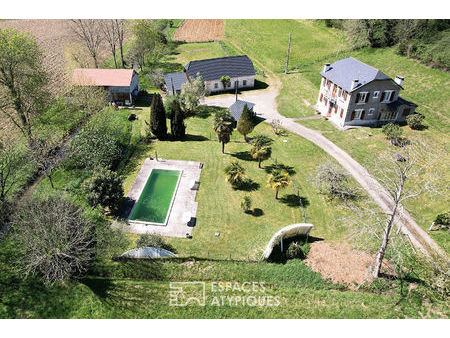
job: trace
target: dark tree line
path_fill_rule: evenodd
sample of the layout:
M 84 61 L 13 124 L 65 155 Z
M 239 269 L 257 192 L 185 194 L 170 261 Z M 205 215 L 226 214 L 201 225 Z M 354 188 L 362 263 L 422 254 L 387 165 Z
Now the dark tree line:
M 334 27 L 345 31 L 352 46 L 356 48 L 367 47 L 377 48 L 394 46 L 398 46 L 398 53 L 409 58 L 417 58 L 428 64 L 441 68 L 450 69 L 450 59 L 449 55 L 450 37 L 450 20 L 426 19 L 356 19 L 352 20 L 326 19 L 325 24 L 330 27 Z

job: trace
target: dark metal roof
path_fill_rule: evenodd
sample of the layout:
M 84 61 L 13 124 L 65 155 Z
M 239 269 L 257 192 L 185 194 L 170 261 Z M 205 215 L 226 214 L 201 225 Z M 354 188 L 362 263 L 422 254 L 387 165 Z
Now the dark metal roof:
M 229 108 L 231 114 L 236 121 L 240 121 L 239 120 L 243 112 L 244 106 L 247 105 L 248 109 L 252 111 L 252 110 L 255 105 L 256 104 L 249 102 L 240 100 L 236 100 Z
M 356 79 L 359 80 L 359 85 L 355 88 L 353 90 L 357 89 L 370 82 L 377 80 L 391 80 L 395 83 L 392 78 L 377 69 L 362 62 L 352 57 L 349 57 L 335 62 L 330 66 L 329 70 L 320 72 L 320 74 L 345 90 L 351 92 L 352 81 Z
M 185 67 L 185 69 L 190 77 L 195 77 L 199 73 L 205 81 L 219 80 L 223 76 L 229 76 L 230 78 L 255 75 L 254 65 L 247 55 L 242 55 L 240 56 L 234 56 L 201 60 L 190 61 Z
M 164 74 L 164 79 L 167 89 L 168 92 L 172 93 L 172 81 L 173 83 L 173 88 L 175 91 L 180 90 L 182 86 L 187 80 L 186 76 L 184 72 L 179 72 L 175 73 L 168 73 Z

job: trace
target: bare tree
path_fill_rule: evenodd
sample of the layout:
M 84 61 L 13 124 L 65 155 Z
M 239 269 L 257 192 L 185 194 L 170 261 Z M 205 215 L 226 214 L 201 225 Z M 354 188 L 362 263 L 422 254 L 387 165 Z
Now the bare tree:
M 71 22 L 71 28 L 76 37 L 86 46 L 90 54 L 94 61 L 95 67 L 98 68 L 99 66 L 99 51 L 101 44 L 103 40 L 103 36 L 99 20 L 91 19 L 72 19 Z
M 52 175 L 55 168 L 61 159 L 61 148 L 60 141 L 50 137 L 35 136 L 32 140 L 30 145 L 31 153 L 31 159 L 40 171 L 44 173 L 49 179 L 52 188 L 54 189 L 54 185 Z
M 389 249 L 391 257 L 400 265 L 407 255 L 405 251 L 411 250 L 411 245 L 406 245 L 407 241 L 398 222 L 406 210 L 404 204 L 408 200 L 413 199 L 426 192 L 438 193 L 435 184 L 439 176 L 435 171 L 435 163 L 439 157 L 440 152 L 435 146 L 431 146 L 423 140 L 415 139 L 400 149 L 389 149 L 377 156 L 371 164 L 374 178 L 378 180 L 393 203 L 389 212 L 383 212 L 376 209 L 360 208 L 355 210 L 358 214 L 358 222 L 362 236 L 371 239 L 376 239 L 374 243 L 379 243 L 372 272 L 372 276 L 376 278 L 379 276 L 383 262 Z
M 108 103 L 107 98 L 107 91 L 100 87 L 88 86 L 73 86 L 68 94 L 71 99 L 71 104 L 75 106 L 76 108 L 85 112 L 88 116 L 92 116 L 101 111 L 106 107 Z
M 95 246 L 94 224 L 88 221 L 83 214 L 83 210 L 70 202 L 63 196 L 57 196 L 44 199 L 35 198 L 27 201 L 13 218 L 12 229 L 18 244 L 17 249 L 20 254 L 20 265 L 26 275 L 36 275 L 41 276 L 47 285 L 58 281 L 63 281 L 81 276 L 87 269 L 94 254 Z
M 118 20 L 113 19 L 110 19 L 106 20 L 101 20 L 100 23 L 100 27 L 103 34 L 104 39 L 106 40 L 110 47 L 114 62 L 115 68 L 119 68 L 117 67 L 116 52 L 116 47 L 119 42 L 119 38 L 118 33 L 116 22 L 114 22 Z
M 114 24 L 119 45 L 120 52 L 121 58 L 122 68 L 125 68 L 126 65 L 125 62 L 123 50 L 123 46 L 125 33 L 125 20 L 121 19 L 114 19 Z

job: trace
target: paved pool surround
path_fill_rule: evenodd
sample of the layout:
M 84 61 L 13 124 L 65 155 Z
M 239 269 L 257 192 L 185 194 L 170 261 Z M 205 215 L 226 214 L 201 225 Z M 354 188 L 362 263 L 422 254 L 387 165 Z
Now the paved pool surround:
M 195 200 L 197 190 L 192 190 L 195 181 L 200 181 L 201 170 L 200 166 L 201 162 L 158 159 L 159 160 L 147 158 L 141 168 L 132 186 L 127 195 L 127 199 L 137 202 L 150 176 L 153 169 L 174 170 L 180 172 L 180 176 L 176 190 L 175 190 L 172 204 L 168 213 L 167 220 L 165 224 L 145 222 L 130 220 L 133 210 L 130 210 L 128 217 L 129 231 L 135 233 L 148 233 L 171 237 L 185 237 L 192 234 L 193 226 L 188 226 L 188 222 L 193 218 L 195 218 L 198 204 Z

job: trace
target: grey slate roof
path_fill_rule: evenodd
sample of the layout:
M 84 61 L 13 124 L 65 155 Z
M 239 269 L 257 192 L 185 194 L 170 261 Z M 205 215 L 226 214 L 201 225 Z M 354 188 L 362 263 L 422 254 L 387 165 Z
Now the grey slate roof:
M 182 85 L 188 81 L 184 72 L 178 72 L 176 73 L 168 73 L 164 74 L 164 80 L 166 84 L 167 89 L 171 94 L 172 92 L 172 80 L 173 82 L 174 91 L 181 90 Z
M 223 76 L 229 76 L 230 78 L 244 76 L 250 76 L 255 75 L 254 65 L 247 55 L 243 55 L 239 56 L 234 56 L 201 60 L 190 61 L 185 67 L 185 69 L 190 77 L 195 77 L 199 72 L 204 81 L 209 81 L 218 80 Z
M 240 100 L 236 100 L 229 108 L 231 114 L 236 121 L 240 121 L 239 120 L 243 112 L 244 106 L 247 105 L 248 109 L 252 110 L 255 105 L 256 104 L 249 102 Z
M 329 70 L 325 72 L 323 70 L 320 74 L 345 90 L 351 93 L 351 84 L 354 79 L 359 79 L 359 85 L 354 90 L 366 84 L 375 80 L 394 80 L 382 72 L 352 57 L 349 57 L 332 63 Z

